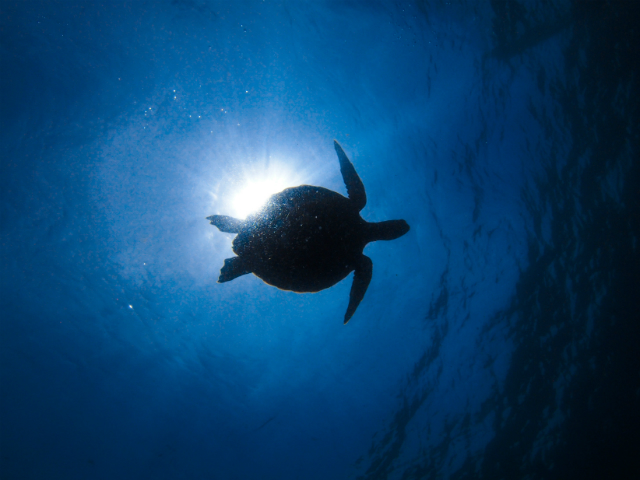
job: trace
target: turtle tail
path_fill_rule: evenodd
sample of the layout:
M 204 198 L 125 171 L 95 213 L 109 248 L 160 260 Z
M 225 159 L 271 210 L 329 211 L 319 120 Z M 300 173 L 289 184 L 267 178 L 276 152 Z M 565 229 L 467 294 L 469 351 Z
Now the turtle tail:
M 366 243 L 381 240 L 394 240 L 406 234 L 411 229 L 405 220 L 390 220 L 377 223 L 367 223 Z

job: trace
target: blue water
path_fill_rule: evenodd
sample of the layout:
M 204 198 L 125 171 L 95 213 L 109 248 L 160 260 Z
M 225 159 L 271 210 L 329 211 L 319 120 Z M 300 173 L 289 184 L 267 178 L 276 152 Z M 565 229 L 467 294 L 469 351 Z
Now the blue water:
M 453 2 L 223 1 L 187 0 L 136 2 L 4 1 L 0 4 L 1 284 L 0 307 L 0 477 L 4 479 L 503 479 L 632 478 L 640 473 L 639 237 L 640 223 L 638 8 L 633 2 Z M 340 141 L 365 185 L 368 202 L 361 215 L 369 222 L 405 218 L 412 230 L 399 240 L 371 243 L 364 252 L 373 260 L 373 280 L 353 319 L 343 326 L 352 276 L 317 294 L 280 291 L 249 274 L 223 284 L 215 283 L 234 236 L 220 232 L 204 218 L 213 214 L 243 215 L 253 192 L 310 183 L 346 194 L 332 139 Z

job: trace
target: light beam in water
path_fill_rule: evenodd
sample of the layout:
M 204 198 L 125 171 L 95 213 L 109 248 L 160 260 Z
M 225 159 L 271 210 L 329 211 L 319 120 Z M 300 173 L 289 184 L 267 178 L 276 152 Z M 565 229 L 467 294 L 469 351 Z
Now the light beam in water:
M 295 187 L 304 183 L 304 174 L 295 171 L 284 162 L 272 161 L 269 164 L 262 167 L 254 168 L 249 172 L 245 172 L 242 179 L 238 184 L 237 190 L 231 196 L 230 209 L 229 214 L 237 218 L 246 218 L 246 216 L 260 209 L 268 199 L 272 195 L 290 187 Z

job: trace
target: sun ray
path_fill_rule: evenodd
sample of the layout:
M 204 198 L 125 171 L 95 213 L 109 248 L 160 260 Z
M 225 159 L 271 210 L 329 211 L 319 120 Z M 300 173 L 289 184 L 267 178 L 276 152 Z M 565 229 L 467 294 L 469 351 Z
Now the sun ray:
M 231 195 L 230 210 L 231 214 L 237 218 L 246 218 L 246 216 L 260 209 L 268 199 L 272 195 L 281 191 L 286 188 L 300 185 L 304 183 L 305 177 L 304 172 L 297 172 L 290 167 L 288 163 L 276 160 L 272 160 L 267 165 L 263 165 L 244 172 L 242 180 L 239 183 L 235 193 Z

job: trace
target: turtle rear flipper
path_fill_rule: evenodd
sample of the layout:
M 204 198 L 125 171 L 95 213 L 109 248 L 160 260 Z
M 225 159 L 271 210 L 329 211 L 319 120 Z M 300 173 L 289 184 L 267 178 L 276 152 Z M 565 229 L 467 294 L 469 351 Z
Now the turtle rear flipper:
M 219 278 L 217 283 L 222 283 L 230 281 L 238 277 L 252 272 L 246 265 L 244 261 L 239 257 L 238 256 L 225 259 L 223 267 L 221 269 Z
M 213 215 L 205 218 L 211 222 L 211 224 L 216 226 L 220 231 L 227 233 L 239 233 L 241 229 L 244 225 L 244 221 L 229 216 L 221 215 Z
M 347 189 L 349 199 L 354 203 L 358 211 L 362 210 L 366 204 L 366 195 L 364 186 L 355 169 L 337 140 L 334 140 L 334 146 L 339 159 L 341 173 Z
M 350 301 L 345 315 L 344 324 L 346 325 L 355 312 L 358 306 L 365 294 L 372 277 L 372 262 L 370 258 L 362 254 L 359 263 L 355 270 L 352 286 L 350 293 Z

